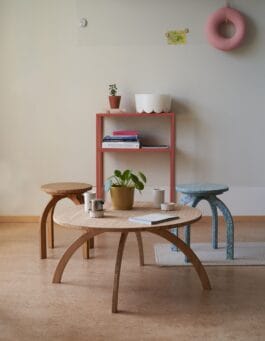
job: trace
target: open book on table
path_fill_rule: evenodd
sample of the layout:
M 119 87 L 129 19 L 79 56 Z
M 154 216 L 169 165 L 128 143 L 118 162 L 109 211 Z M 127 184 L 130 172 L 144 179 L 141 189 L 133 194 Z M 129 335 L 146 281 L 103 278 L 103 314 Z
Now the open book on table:
M 173 214 L 157 213 L 153 213 L 149 214 L 140 216 L 130 217 L 128 220 L 132 222 L 145 224 L 150 225 L 158 224 L 161 223 L 172 220 L 178 219 L 179 217 Z

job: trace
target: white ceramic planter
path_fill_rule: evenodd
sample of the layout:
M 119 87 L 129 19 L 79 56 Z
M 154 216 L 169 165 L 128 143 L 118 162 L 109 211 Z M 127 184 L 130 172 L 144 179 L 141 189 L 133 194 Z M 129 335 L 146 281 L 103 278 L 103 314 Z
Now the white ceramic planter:
M 153 113 L 169 112 L 171 108 L 171 96 L 167 95 L 157 94 L 135 94 L 136 110 L 136 112 L 141 113 L 145 112 L 146 113 L 150 113 L 155 112 Z

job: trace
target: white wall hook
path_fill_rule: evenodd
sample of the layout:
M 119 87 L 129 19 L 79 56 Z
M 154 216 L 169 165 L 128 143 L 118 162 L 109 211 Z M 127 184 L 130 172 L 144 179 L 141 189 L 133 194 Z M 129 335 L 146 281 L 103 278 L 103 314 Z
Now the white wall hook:
M 88 20 L 85 18 L 81 18 L 79 24 L 79 26 L 83 28 L 86 27 L 87 27 L 88 23 Z

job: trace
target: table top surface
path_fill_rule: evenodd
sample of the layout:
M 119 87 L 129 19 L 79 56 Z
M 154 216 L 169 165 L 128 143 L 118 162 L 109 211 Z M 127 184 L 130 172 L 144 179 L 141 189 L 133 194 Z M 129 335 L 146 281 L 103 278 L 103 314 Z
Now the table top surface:
M 55 183 L 49 183 L 41 186 L 41 190 L 49 194 L 55 195 L 72 194 L 78 194 L 92 189 L 92 185 L 86 183 L 70 182 L 59 182 Z
M 184 226 L 193 223 L 201 218 L 201 211 L 196 208 L 192 208 L 188 206 L 181 206 L 176 205 L 176 209 L 173 211 L 162 211 L 159 209 L 153 208 L 151 203 L 137 202 L 134 206 L 132 210 L 114 210 L 106 204 L 104 211 L 104 218 L 90 218 L 88 213 L 84 212 L 84 206 L 82 205 L 73 206 L 65 208 L 60 208 L 56 209 L 54 217 L 55 222 L 60 225 L 66 227 L 78 229 L 101 229 L 108 232 L 116 232 L 129 231 L 133 232 L 158 229 L 167 229 Z M 148 225 L 129 221 L 128 218 L 148 214 L 157 213 L 174 214 L 180 218 L 158 224 L 152 225 Z
M 190 184 L 184 184 L 178 185 L 176 186 L 176 190 L 182 193 L 187 194 L 193 194 L 208 193 L 219 194 L 229 190 L 229 187 L 226 185 L 221 184 L 205 183 L 192 183 Z

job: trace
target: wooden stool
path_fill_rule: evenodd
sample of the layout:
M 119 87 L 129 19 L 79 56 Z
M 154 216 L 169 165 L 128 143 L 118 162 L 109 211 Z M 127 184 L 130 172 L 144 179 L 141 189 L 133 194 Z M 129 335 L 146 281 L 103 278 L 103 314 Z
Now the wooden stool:
M 50 213 L 50 223 L 48 229 L 48 244 L 49 248 L 54 248 L 54 230 L 53 215 L 55 207 L 58 201 L 65 198 L 68 198 L 73 201 L 76 205 L 83 204 L 84 200 L 82 194 L 87 191 L 92 189 L 91 184 L 70 182 L 66 182 L 64 183 L 52 183 L 41 186 L 41 190 L 52 196 L 52 197 L 46 206 L 42 214 L 40 224 L 40 259 L 47 259 L 46 232 L 46 228 L 48 216 Z M 83 254 L 84 258 L 89 258 L 89 248 L 94 248 L 94 241 L 92 240 L 86 243 L 83 248 Z
M 232 215 L 227 207 L 217 196 L 229 190 L 229 187 L 225 185 L 213 184 L 206 184 L 190 184 L 180 185 L 176 187 L 177 191 L 182 193 L 181 202 L 183 204 L 187 204 L 192 207 L 196 207 L 198 203 L 202 200 L 206 200 L 209 204 L 212 212 L 212 247 L 216 250 L 218 247 L 218 220 L 217 209 L 219 209 L 223 215 L 226 225 L 227 242 L 226 247 L 226 259 L 234 259 L 234 225 Z M 190 245 L 190 226 L 185 226 L 185 241 L 187 245 Z M 177 228 L 174 233 L 177 235 Z M 173 247 L 175 251 L 177 249 Z

